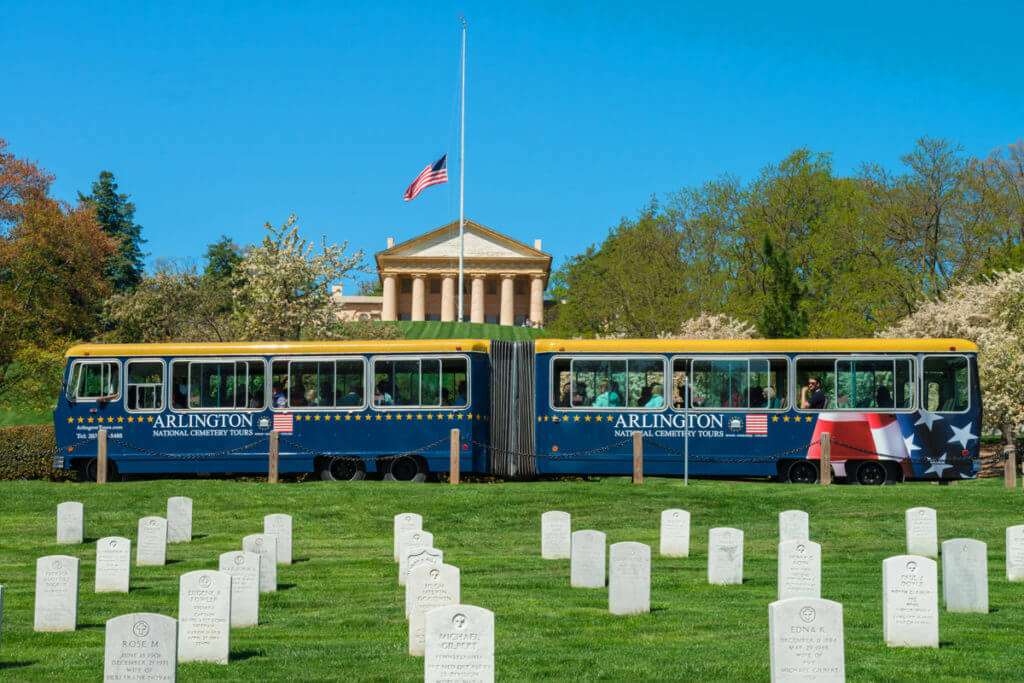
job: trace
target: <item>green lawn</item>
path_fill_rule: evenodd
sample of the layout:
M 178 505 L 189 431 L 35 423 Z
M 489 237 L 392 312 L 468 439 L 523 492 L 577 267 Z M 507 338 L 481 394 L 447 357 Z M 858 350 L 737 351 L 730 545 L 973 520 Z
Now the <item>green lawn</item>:
M 52 414 L 53 408 L 49 407 L 40 409 L 24 407 L 16 407 L 12 408 L 0 408 L 0 428 L 6 427 L 26 425 L 52 424 L 53 419 Z
M 518 341 L 522 341 L 549 336 L 541 329 L 535 329 L 518 326 L 505 326 L 493 324 L 462 322 L 419 322 L 404 321 L 395 323 L 401 328 L 407 339 L 484 339 Z
M 180 680 L 415 680 L 422 677 L 422 659 L 408 657 L 403 595 L 392 559 L 392 515 L 405 511 L 420 512 L 448 562 L 461 568 L 463 601 L 493 610 L 496 615 L 496 663 L 499 680 L 584 679 L 768 680 L 767 604 L 775 598 L 777 513 L 794 507 L 810 512 L 812 538 L 823 545 L 823 596 L 844 603 L 847 673 L 850 680 L 1019 680 L 1024 667 L 1024 584 L 1004 580 L 1004 527 L 1024 522 L 1024 492 L 1004 489 L 999 479 L 942 487 L 925 483 L 882 488 L 695 481 L 686 489 L 679 480 L 649 479 L 641 486 L 610 477 L 597 481 L 448 485 L 369 482 L 338 484 L 315 482 L 275 485 L 233 481 L 155 481 L 98 485 L 18 482 L 0 484 L 0 583 L 6 585 L 0 679 L 98 680 L 102 673 L 104 621 L 132 610 L 176 615 L 178 575 L 198 568 L 216 568 L 218 553 L 239 548 L 243 535 L 261 531 L 263 514 L 284 511 L 295 516 L 294 565 L 279 570 L 280 593 L 263 596 L 260 627 L 232 630 L 231 665 L 180 665 Z M 881 560 L 904 551 L 903 510 L 922 504 L 938 509 L 940 539 L 969 536 L 989 543 L 990 615 L 941 613 L 939 650 L 886 648 L 882 641 Z M 569 588 L 569 562 L 540 560 L 540 514 L 551 508 L 571 512 L 574 529 L 594 528 L 607 532 L 609 543 L 630 540 L 653 545 L 651 614 L 617 618 L 607 612 L 607 591 Z M 55 545 L 55 505 L 64 500 L 84 502 L 87 541 L 109 534 L 135 538 L 138 517 L 163 513 L 171 495 L 189 495 L 195 502 L 193 542 L 169 546 L 167 567 L 133 568 L 130 595 L 94 594 L 94 547 Z M 81 557 L 79 632 L 36 635 L 31 631 L 35 558 L 55 552 Z M 709 587 L 706 582 L 707 529 L 725 524 L 745 530 L 745 584 Z M 657 556 L 659 511 L 678 505 L 692 512 L 691 558 L 668 559 Z

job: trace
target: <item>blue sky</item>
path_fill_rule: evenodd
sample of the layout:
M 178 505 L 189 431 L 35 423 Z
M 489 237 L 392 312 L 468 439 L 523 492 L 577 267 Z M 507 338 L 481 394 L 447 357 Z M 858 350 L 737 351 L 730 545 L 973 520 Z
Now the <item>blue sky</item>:
M 466 216 L 527 242 L 541 236 L 556 265 L 604 236 L 622 217 L 634 215 L 651 197 L 731 172 L 744 180 L 801 145 L 833 154 L 837 171 L 847 174 L 867 160 L 894 168 L 923 134 L 957 140 L 977 156 L 1024 136 L 1021 36 L 1022 3 L 783 3 L 510 3 L 426 3 L 182 3 L 69 3 L 5 2 L 0 23 L 0 134 L 18 155 L 32 157 L 58 176 L 54 192 L 70 201 L 106 169 L 133 198 L 151 257 L 200 258 L 207 244 L 223 233 L 243 244 L 259 240 L 265 220 L 279 225 L 294 211 L 304 234 L 376 252 L 389 236 L 404 240 L 457 217 L 459 13 L 469 19 Z M 428 189 L 413 202 L 403 203 L 401 193 L 422 168 L 448 151 L 453 182 Z

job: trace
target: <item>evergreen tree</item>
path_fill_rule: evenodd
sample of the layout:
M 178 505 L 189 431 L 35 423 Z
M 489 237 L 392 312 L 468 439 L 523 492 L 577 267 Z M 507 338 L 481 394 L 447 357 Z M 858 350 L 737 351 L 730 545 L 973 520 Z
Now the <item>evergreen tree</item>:
M 764 279 L 765 299 L 757 326 L 759 333 L 766 338 L 795 338 L 807 336 L 808 316 L 802 305 L 805 289 L 799 281 L 785 250 L 774 246 L 767 234 L 763 241 Z
M 98 180 L 93 182 L 91 195 L 84 195 L 79 191 L 79 200 L 84 204 L 93 208 L 103 231 L 116 240 L 118 247 L 116 252 L 108 263 L 106 273 L 107 278 L 116 293 L 133 291 L 142 279 L 144 255 L 140 246 L 146 241 L 141 238 L 141 226 L 134 223 L 135 205 L 129 201 L 129 195 L 117 193 L 118 186 L 112 173 L 108 171 L 101 171 Z
M 243 260 L 241 249 L 227 235 L 221 235 L 219 240 L 209 245 L 205 257 L 207 261 L 203 276 L 219 282 L 231 282 L 238 266 Z

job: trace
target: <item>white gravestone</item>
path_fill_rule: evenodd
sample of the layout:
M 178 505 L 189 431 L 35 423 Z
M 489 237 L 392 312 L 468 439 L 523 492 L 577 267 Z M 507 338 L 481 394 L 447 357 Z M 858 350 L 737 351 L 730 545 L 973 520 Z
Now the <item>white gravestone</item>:
M 424 683 L 434 683 L 442 681 L 467 681 L 492 683 L 495 677 L 494 654 L 494 615 L 491 611 L 471 605 L 456 604 L 432 609 L 426 615 L 424 674 Z
M 79 544 L 83 542 L 84 518 L 84 510 L 82 502 L 64 502 L 57 505 L 57 544 Z
M 883 561 L 883 634 L 887 645 L 893 647 L 939 647 L 937 565 L 935 561 L 920 555 L 901 555 L 888 558 Z
M 168 526 L 167 537 L 167 543 L 191 542 L 192 536 L 193 502 L 190 497 L 170 497 L 167 502 L 167 522 Z
M 616 615 L 646 613 L 650 611 L 650 545 L 633 542 L 621 542 L 610 545 L 609 554 L 609 611 Z
M 106 537 L 98 540 L 96 548 L 95 583 L 95 592 L 130 592 L 131 543 L 130 539 L 119 537 Z
M 797 597 L 777 601 L 769 604 L 769 626 L 771 682 L 782 683 L 793 681 L 820 681 L 842 683 L 845 679 L 843 608 L 840 603 L 818 598 Z
M 79 559 L 61 554 L 37 558 L 36 569 L 34 631 L 75 631 L 77 624 Z
M 134 613 L 111 618 L 106 623 L 105 636 L 104 683 L 165 682 L 172 683 L 176 681 L 177 663 L 177 620 L 164 615 L 149 613 Z
M 242 549 L 246 552 L 254 553 L 260 556 L 259 577 L 259 593 L 277 592 L 277 536 L 272 534 L 253 534 L 243 538 Z
M 660 539 L 659 551 L 660 555 L 670 557 L 688 557 L 689 553 L 690 529 L 690 514 L 686 510 L 678 509 L 666 509 L 661 514 Z
M 987 555 L 987 547 L 985 543 L 974 539 L 959 538 L 947 540 L 942 543 L 942 579 L 943 597 L 947 612 L 969 612 L 988 613 L 989 609 Z
M 778 601 L 790 598 L 820 598 L 821 570 L 821 547 L 818 543 L 807 540 L 791 540 L 778 544 Z
M 219 664 L 228 664 L 230 640 L 231 587 L 232 577 L 228 574 L 212 570 L 197 570 L 182 575 L 179 582 L 178 643 L 178 662 L 209 662 Z
M 594 530 L 581 530 L 572 533 L 570 574 L 571 578 L 571 587 L 578 588 L 605 588 L 606 560 L 606 536 L 603 532 Z
M 404 587 L 408 570 L 407 563 L 409 551 L 418 552 L 425 548 L 433 548 L 433 534 L 427 531 L 421 530 L 410 530 L 402 534 L 399 539 L 399 585 Z
M 744 533 L 739 529 L 723 527 L 709 529 L 708 564 L 708 583 L 720 585 L 743 584 L 743 551 Z
M 1006 529 L 1006 576 L 1007 580 L 1013 582 L 1024 581 L 1024 524 L 1020 525 L 1012 526 Z
M 407 531 L 422 530 L 422 516 L 416 513 L 401 513 L 394 516 L 393 525 L 393 545 L 394 547 L 393 558 L 395 562 L 400 562 L 400 546 L 399 542 L 402 534 Z
M 440 566 L 443 562 L 443 551 L 430 547 L 423 547 L 411 546 L 404 556 L 405 575 L 400 576 L 400 586 L 407 586 L 408 572 L 418 567 L 426 565 L 431 566 Z
M 542 559 L 571 559 L 571 517 L 569 513 L 558 511 L 549 511 L 542 514 Z
M 809 517 L 807 513 L 801 510 L 788 510 L 783 512 L 779 513 L 779 541 L 780 543 L 792 540 L 809 540 Z
M 441 564 L 437 566 L 421 565 L 409 573 L 406 589 L 407 611 L 409 622 L 409 654 L 415 656 L 423 656 L 425 645 L 425 614 L 434 608 L 460 603 L 460 573 L 458 568 L 447 564 Z
M 258 626 L 259 617 L 259 598 L 260 556 L 254 553 L 242 551 L 232 551 L 221 554 L 219 560 L 219 571 L 231 575 L 231 627 Z
M 162 566 L 166 564 L 167 521 L 163 518 L 152 516 L 139 519 L 138 530 L 136 562 L 136 566 Z
M 276 534 L 278 537 L 278 554 L 277 561 L 278 565 L 292 565 L 292 516 L 285 514 L 277 513 L 264 516 L 264 534 Z
M 907 554 L 934 557 L 938 557 L 937 525 L 936 510 L 926 507 L 919 507 L 906 510 L 905 515 Z

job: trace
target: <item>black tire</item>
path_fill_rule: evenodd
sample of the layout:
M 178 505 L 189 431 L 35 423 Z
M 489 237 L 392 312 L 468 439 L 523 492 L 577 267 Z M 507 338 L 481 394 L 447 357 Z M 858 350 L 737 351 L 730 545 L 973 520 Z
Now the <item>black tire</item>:
M 365 466 L 362 462 L 345 458 L 330 458 L 322 461 L 320 467 L 319 472 L 321 480 L 328 481 L 360 481 L 365 479 L 367 475 Z
M 855 480 L 857 484 L 864 485 L 878 486 L 888 483 L 890 479 L 888 470 L 883 463 L 868 460 L 860 463 L 857 467 L 855 474 Z
M 425 462 L 418 458 L 408 456 L 404 456 L 390 461 L 383 479 L 387 481 L 404 481 L 416 483 L 420 483 L 425 481 L 428 474 L 428 470 Z
M 93 483 L 97 482 L 98 470 L 98 461 L 94 457 L 80 461 L 78 464 L 78 468 L 80 480 L 84 482 Z M 120 477 L 115 463 L 108 459 L 107 464 L 107 483 L 119 481 Z
M 807 460 L 797 460 L 792 463 L 788 469 L 787 474 L 787 480 L 789 483 L 802 484 L 813 484 L 818 482 L 819 478 L 819 471 L 816 464 Z

